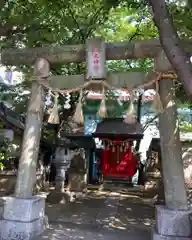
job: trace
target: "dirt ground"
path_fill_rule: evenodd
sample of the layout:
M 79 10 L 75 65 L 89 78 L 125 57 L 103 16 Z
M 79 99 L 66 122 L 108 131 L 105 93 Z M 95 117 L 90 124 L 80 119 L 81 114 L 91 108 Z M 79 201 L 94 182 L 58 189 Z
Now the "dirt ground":
M 151 199 L 147 199 L 140 196 L 125 194 L 121 194 L 117 192 L 96 192 L 90 191 L 78 199 L 73 203 L 60 204 L 52 205 L 47 203 L 46 207 L 46 211 L 49 221 L 49 228 L 39 237 L 36 239 L 68 240 L 79 239 L 88 240 L 117 239 L 121 238 L 121 240 L 141 240 L 150 239 L 151 229 L 154 223 L 154 217 L 155 211 Z

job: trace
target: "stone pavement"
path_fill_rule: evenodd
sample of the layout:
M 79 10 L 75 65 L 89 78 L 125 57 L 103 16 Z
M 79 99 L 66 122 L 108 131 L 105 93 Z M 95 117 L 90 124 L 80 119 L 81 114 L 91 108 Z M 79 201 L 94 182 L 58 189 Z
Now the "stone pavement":
M 79 199 L 74 203 L 52 205 L 48 204 L 46 210 L 49 220 L 50 227 L 44 232 L 43 236 L 36 238 L 36 240 L 50 239 L 51 240 L 97 240 L 108 239 L 115 240 L 121 238 L 121 240 L 146 240 L 150 239 L 151 231 L 151 227 L 154 223 L 154 208 L 150 201 L 137 196 L 126 195 L 110 192 L 89 192 Z

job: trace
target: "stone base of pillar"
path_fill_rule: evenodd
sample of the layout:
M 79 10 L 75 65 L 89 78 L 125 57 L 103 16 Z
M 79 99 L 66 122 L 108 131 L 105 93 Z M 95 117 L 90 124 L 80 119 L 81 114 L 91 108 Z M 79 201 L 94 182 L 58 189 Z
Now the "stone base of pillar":
M 157 205 L 156 208 L 156 227 L 154 231 L 153 232 L 153 240 L 171 240 L 175 239 L 176 240 L 185 240 L 192 239 L 192 229 L 191 225 L 190 216 L 192 212 L 192 210 L 171 210 L 162 205 Z
M 3 213 L 3 217 L 0 221 L 0 240 L 28 240 L 33 238 L 41 234 L 46 228 L 48 224 L 48 220 L 44 213 L 45 207 L 45 200 L 39 197 L 34 196 L 28 199 L 25 199 L 13 197 L 6 197 L 5 200 Z
M 0 199 L 0 222 L 3 217 L 4 201 L 3 199 Z
M 190 237 L 182 237 L 170 236 L 158 234 L 156 230 L 154 229 L 153 228 L 152 235 L 152 239 L 155 240 L 191 240 L 192 238 Z

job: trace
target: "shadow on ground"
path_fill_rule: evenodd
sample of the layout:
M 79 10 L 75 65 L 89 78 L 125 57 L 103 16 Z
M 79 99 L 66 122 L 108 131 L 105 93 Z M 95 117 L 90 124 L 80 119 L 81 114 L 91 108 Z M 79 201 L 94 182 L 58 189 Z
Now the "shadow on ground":
M 103 193 L 99 192 L 95 193 L 91 192 L 74 203 L 61 204 L 53 205 L 47 204 L 46 210 L 49 220 L 50 226 L 39 239 L 50 239 L 54 240 L 65 239 L 69 240 L 76 239 L 82 239 L 86 240 L 91 239 L 110 239 L 114 240 L 119 238 L 131 240 L 150 239 L 150 233 L 151 227 L 154 223 L 154 207 L 150 204 L 150 200 L 146 200 L 141 197 L 129 195 L 109 195 L 109 193 Z

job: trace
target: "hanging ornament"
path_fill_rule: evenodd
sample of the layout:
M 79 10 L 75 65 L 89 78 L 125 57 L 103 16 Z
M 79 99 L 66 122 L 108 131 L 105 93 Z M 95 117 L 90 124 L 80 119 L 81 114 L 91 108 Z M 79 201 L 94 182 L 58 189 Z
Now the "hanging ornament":
M 106 149 L 109 150 L 110 150 L 110 143 L 106 141 Z
M 127 151 L 126 144 L 124 147 L 124 152 L 126 152 Z
M 80 125 L 83 125 L 84 123 L 84 118 L 83 113 L 82 104 L 83 90 L 81 90 L 79 96 L 78 102 L 76 108 L 73 118 L 74 122 Z
M 108 142 L 109 144 L 109 149 L 112 148 L 113 144 L 112 145 L 112 141 L 109 140 Z
M 120 161 L 120 153 L 119 155 L 120 151 L 120 145 L 118 145 L 116 146 L 117 150 L 116 149 L 117 153 L 116 155 L 117 159 L 117 162 L 119 165 Z
M 127 150 L 127 146 L 125 144 L 124 148 L 124 152 L 128 151 Z
M 123 152 L 123 147 L 121 143 L 119 148 L 120 152 Z
M 47 95 L 46 96 L 45 104 L 46 106 L 50 106 L 52 104 L 51 95 L 51 90 L 49 90 Z
M 60 123 L 59 119 L 58 108 L 58 99 L 59 95 L 57 94 L 55 94 L 54 100 L 54 104 L 49 117 L 48 122 L 49 123 L 54 124 L 58 124 Z
M 152 107 L 154 111 L 155 109 L 156 114 L 160 114 L 164 112 L 163 106 L 160 98 L 159 91 L 159 84 L 157 80 L 155 84 L 156 84 L 155 88 L 156 86 L 156 91 L 153 102 Z
M 125 142 L 122 143 L 123 151 L 124 152 L 126 152 L 126 146 Z
M 115 146 L 116 145 L 112 144 L 112 152 L 115 152 Z
M 100 104 L 100 105 L 97 115 L 101 118 L 106 118 L 107 116 L 106 102 L 105 95 L 105 89 L 106 88 L 102 87 L 102 92 L 103 98 Z
M 138 94 L 139 96 L 144 94 L 145 92 L 144 88 L 140 87 L 138 89 Z
M 136 123 L 136 111 L 135 109 L 133 99 L 134 101 L 133 97 L 133 93 L 130 99 L 130 102 L 127 112 L 124 117 L 124 122 L 129 124 L 133 124 Z
M 70 93 L 67 93 L 66 96 L 66 100 L 64 105 L 64 109 L 70 109 L 71 105 L 70 106 L 71 97 Z
M 12 82 L 13 78 L 12 80 L 13 75 L 13 71 L 12 73 L 11 69 L 7 68 L 7 70 L 5 72 L 5 80 L 9 81 L 8 82 L 8 84 L 12 84 Z

